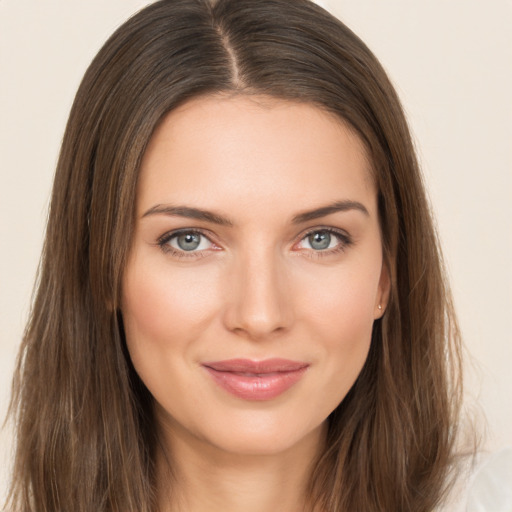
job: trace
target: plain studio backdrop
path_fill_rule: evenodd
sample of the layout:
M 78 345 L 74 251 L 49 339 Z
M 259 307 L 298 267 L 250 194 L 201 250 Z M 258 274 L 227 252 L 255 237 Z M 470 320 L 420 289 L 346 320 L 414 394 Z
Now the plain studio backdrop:
M 473 409 L 477 403 L 487 418 L 486 448 L 493 451 L 512 444 L 512 176 L 512 0 L 386 0 L 327 0 L 320 3 L 342 19 L 368 44 L 387 70 L 400 95 L 410 121 L 437 220 L 464 338 L 473 361 L 468 367 L 468 406 Z M 2 421 L 7 409 L 14 361 L 28 312 L 42 241 L 53 174 L 69 109 L 84 71 L 105 40 L 119 24 L 150 1 L 137 0 L 0 0 L 0 417 Z M 14 438 L 9 426 L 0 431 L 0 502 L 6 491 Z

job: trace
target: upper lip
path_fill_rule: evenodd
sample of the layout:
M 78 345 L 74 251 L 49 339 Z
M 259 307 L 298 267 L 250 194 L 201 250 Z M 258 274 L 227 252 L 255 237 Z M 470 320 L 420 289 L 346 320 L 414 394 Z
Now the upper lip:
M 254 374 L 261 374 L 296 371 L 308 367 L 308 363 L 279 358 L 268 359 L 256 361 L 248 359 L 234 359 L 201 363 L 206 367 L 221 372 L 238 372 Z

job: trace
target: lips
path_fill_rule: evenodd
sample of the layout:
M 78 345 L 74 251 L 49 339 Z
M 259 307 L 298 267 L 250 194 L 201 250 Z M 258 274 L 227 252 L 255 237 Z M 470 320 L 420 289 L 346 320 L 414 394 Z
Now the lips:
M 289 389 L 301 379 L 309 366 L 308 363 L 276 358 L 259 361 L 244 359 L 235 359 L 202 363 L 202 365 L 213 379 L 215 383 L 226 391 L 239 398 L 246 400 L 253 400 L 257 401 L 270 400 L 277 397 Z

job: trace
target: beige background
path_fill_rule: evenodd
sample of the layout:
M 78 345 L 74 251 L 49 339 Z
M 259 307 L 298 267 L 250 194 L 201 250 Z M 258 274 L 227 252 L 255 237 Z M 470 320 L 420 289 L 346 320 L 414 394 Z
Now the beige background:
M 512 0 L 327 0 L 319 3 L 327 6 L 363 38 L 385 66 L 398 89 L 412 125 L 437 218 L 464 336 L 475 363 L 468 374 L 470 395 L 478 400 L 488 419 L 487 448 L 494 450 L 512 444 L 512 183 Z M 29 308 L 31 290 L 40 251 L 53 172 L 68 111 L 83 71 L 108 35 L 130 14 L 149 2 L 140 0 L 0 0 L 0 401 L 0 418 L 6 413 L 14 359 Z M 0 497 L 5 494 L 12 442 L 8 427 L 0 432 Z

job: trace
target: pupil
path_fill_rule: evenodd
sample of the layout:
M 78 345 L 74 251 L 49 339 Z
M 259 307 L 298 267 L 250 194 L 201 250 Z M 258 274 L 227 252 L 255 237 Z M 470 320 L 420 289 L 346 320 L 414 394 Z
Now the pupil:
M 330 233 L 326 232 L 317 232 L 307 237 L 309 238 L 309 242 L 312 248 L 318 250 L 323 250 L 329 247 L 331 241 L 331 237 Z
M 196 249 L 200 244 L 200 236 L 192 233 L 182 235 L 178 236 L 177 242 L 180 249 L 186 251 L 190 251 Z

